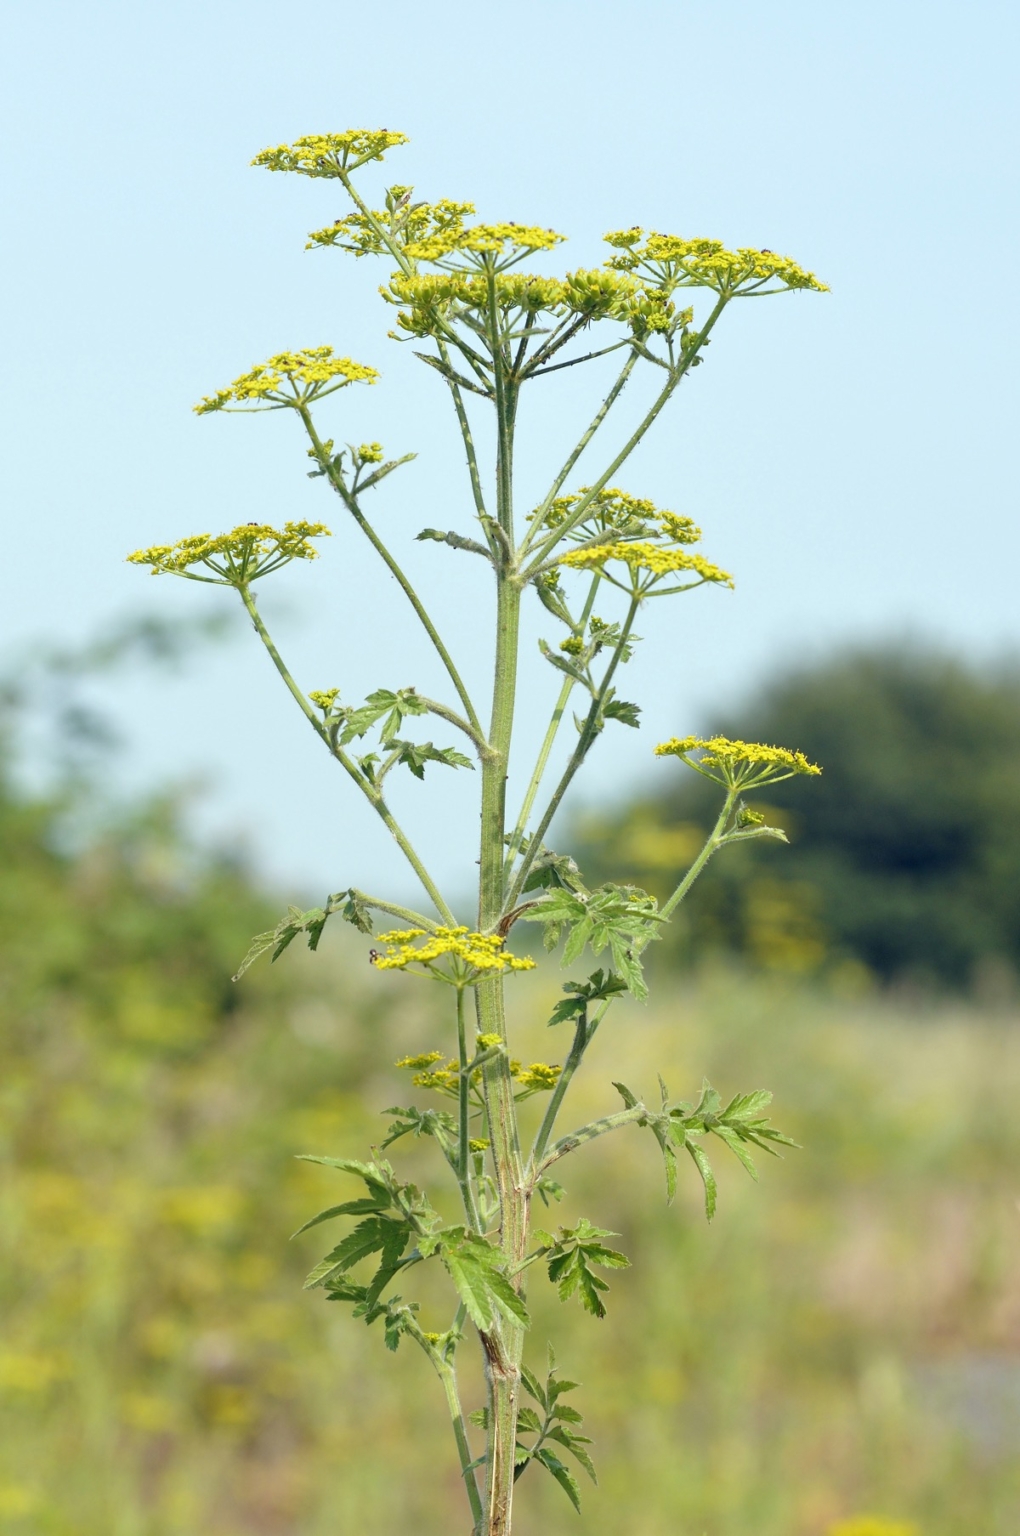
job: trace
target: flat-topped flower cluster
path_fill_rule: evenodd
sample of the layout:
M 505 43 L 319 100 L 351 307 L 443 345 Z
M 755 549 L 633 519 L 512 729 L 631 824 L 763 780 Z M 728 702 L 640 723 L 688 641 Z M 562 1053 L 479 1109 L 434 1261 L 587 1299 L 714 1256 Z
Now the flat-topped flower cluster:
M 765 744 L 746 742 L 721 736 L 706 738 L 690 736 L 683 738 L 673 738 L 656 746 L 656 756 L 676 756 L 703 775 L 732 788 L 748 788 L 798 775 L 819 775 L 822 771 L 819 766 L 810 762 L 803 753 Z
M 497 934 L 484 934 L 472 931 L 465 926 L 438 926 L 431 930 L 414 928 L 381 934 L 379 942 L 386 946 L 385 953 L 374 953 L 373 963 L 379 970 L 421 967 L 424 971 L 437 974 L 432 968 L 437 961 L 449 957 L 462 963 L 473 978 L 486 973 L 529 970 L 535 967 L 534 959 L 512 955 L 504 947 L 504 939 Z
M 205 414 L 226 409 L 256 409 L 294 407 L 354 382 L 375 383 L 379 376 L 378 370 L 345 357 L 336 356 L 329 345 L 276 354 L 235 379 L 231 384 L 200 401 L 194 408 L 195 414 Z
M 312 560 L 319 556 L 310 539 L 332 536 L 326 524 L 301 521 L 287 521 L 280 531 L 267 524 L 247 523 L 221 535 L 201 534 L 189 536 L 171 545 L 158 545 L 136 551 L 127 557 L 128 562 L 151 567 L 152 574 L 172 574 L 221 585 L 242 586 L 277 569 L 295 559 Z M 201 576 L 193 568 L 200 565 L 212 572 L 212 576 Z

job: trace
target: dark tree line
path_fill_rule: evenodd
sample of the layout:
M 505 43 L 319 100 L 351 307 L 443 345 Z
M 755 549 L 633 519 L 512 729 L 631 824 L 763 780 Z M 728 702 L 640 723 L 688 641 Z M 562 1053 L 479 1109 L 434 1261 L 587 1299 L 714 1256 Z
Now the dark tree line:
M 821 779 L 778 784 L 764 798 L 790 836 L 790 848 L 764 844 L 729 851 L 714 862 L 690 900 L 678 936 L 668 941 L 675 953 L 707 945 L 741 951 L 764 964 L 807 971 L 832 956 L 856 957 L 884 979 L 908 973 L 966 986 L 988 961 L 1020 970 L 1020 665 L 984 670 L 915 646 L 856 650 L 791 674 L 710 724 L 725 734 L 798 748 L 825 768 Z M 659 792 L 634 802 L 618 816 L 582 823 L 579 856 L 586 870 L 617 876 L 643 847 L 646 883 L 663 889 L 697 830 L 708 826 L 713 802 L 710 785 L 676 775 Z

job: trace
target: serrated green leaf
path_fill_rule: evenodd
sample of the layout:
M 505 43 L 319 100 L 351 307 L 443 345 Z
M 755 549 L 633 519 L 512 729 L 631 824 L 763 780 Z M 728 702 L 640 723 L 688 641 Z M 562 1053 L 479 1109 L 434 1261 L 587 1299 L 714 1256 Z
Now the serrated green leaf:
M 726 1125 L 720 1124 L 712 1127 L 712 1133 L 724 1141 L 754 1180 L 758 1181 L 758 1171 L 746 1147 L 736 1132 Z
M 518 1409 L 518 1427 L 524 1431 L 537 1433 L 541 1430 L 542 1424 L 538 1414 L 525 1404 Z
M 723 1118 L 730 1120 L 742 1120 L 754 1118 L 772 1102 L 773 1094 L 765 1090 L 760 1090 L 744 1095 L 736 1095 L 722 1112 Z
M 534 1459 L 541 1462 L 564 1490 L 576 1511 L 580 1514 L 580 1491 L 578 1483 L 569 1470 L 549 1447 L 544 1446 L 534 1453 Z
M 606 703 L 603 710 L 605 717 L 619 720 L 622 724 L 639 729 L 641 709 L 637 704 L 614 698 Z
M 349 1201 L 323 1210 L 300 1227 L 291 1236 L 296 1237 L 325 1221 L 341 1215 L 361 1215 L 384 1209 L 389 1205 L 389 1199 L 367 1197 L 361 1199 Z
M 581 1384 L 565 1379 L 559 1379 L 551 1375 L 547 1385 L 549 1401 L 554 1403 L 561 1395 L 578 1389 Z
M 522 1364 L 521 1368 L 521 1379 L 525 1388 L 532 1397 L 541 1404 L 542 1408 L 548 1408 L 548 1402 L 546 1393 L 534 1373 L 526 1366 Z
M 395 1222 L 383 1216 L 371 1216 L 359 1223 L 310 1273 L 305 1282 L 305 1290 L 324 1284 L 327 1279 L 344 1273 L 365 1258 L 376 1252 L 382 1252 L 384 1263 L 396 1262 L 409 1240 L 410 1232 L 406 1225 Z
M 555 1427 L 548 1432 L 547 1438 L 552 1439 L 563 1445 L 577 1460 L 584 1469 L 594 1484 L 598 1482 L 596 1471 L 590 1455 L 585 1446 L 592 1442 L 586 1437 L 574 1435 L 564 1429 Z
M 466 1232 L 460 1227 L 440 1236 L 439 1250 L 444 1263 L 472 1320 L 481 1331 L 491 1331 L 497 1310 L 524 1327 L 530 1326 L 530 1317 L 524 1302 L 500 1268 L 501 1254 L 484 1239 Z
M 486 1406 L 472 1411 L 467 1415 L 468 1422 L 477 1427 L 487 1429 L 489 1418 L 489 1410 Z
M 705 1208 L 707 1220 L 711 1220 L 715 1213 L 717 1201 L 717 1184 L 708 1159 L 703 1150 L 697 1143 L 692 1140 L 688 1139 L 686 1149 L 697 1167 L 703 1181 L 705 1193 Z

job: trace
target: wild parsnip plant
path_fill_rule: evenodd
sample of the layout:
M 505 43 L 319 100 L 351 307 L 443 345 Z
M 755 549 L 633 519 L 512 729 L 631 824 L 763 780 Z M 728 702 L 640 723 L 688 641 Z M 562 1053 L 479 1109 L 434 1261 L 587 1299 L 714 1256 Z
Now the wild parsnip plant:
M 340 183 L 354 210 L 311 235 L 310 243 L 389 263 L 383 298 L 395 311 L 398 337 L 412 340 L 449 394 L 466 457 L 473 526 L 420 531 L 494 588 L 491 704 L 485 719 L 425 605 L 365 511 L 370 494 L 415 455 L 388 458 L 377 442 L 339 448 L 318 422 L 319 402 L 355 384 L 375 384 L 377 371 L 323 346 L 275 355 L 200 403 L 197 412 L 290 410 L 305 433 L 312 464 L 393 575 L 449 676 L 450 698 L 433 700 L 409 685 L 351 702 L 337 685 L 309 693 L 292 675 L 260 616 L 253 585 L 288 562 L 315 558 L 324 523 L 249 524 L 136 552 L 129 559 L 159 572 L 235 588 L 277 671 L 312 729 L 398 843 L 428 900 L 423 912 L 351 887 L 310 911 L 291 910 L 273 931 L 256 937 L 240 971 L 266 950 L 275 958 L 302 933 L 313 950 L 334 913 L 368 935 L 379 912 L 404 925 L 376 938 L 373 965 L 414 974 L 451 989 L 448 1046 L 400 1062 L 426 1101 L 392 1109 L 380 1148 L 365 1160 L 311 1156 L 362 1187 L 302 1227 L 338 1220 L 353 1223 L 307 1278 L 381 1332 L 390 1350 L 407 1338 L 426 1355 L 444 1391 L 476 1536 L 508 1536 L 514 1483 L 533 1466 L 548 1472 L 579 1507 L 574 1465 L 596 1478 L 570 1381 L 528 1355 L 527 1280 L 533 1267 L 599 1319 L 605 1315 L 606 1272 L 629 1263 L 589 1219 L 548 1231 L 532 1224 L 532 1199 L 558 1200 L 560 1163 L 593 1139 L 632 1126 L 651 1131 L 662 1151 L 669 1200 L 685 1152 L 703 1181 L 707 1216 L 713 1216 L 717 1191 L 706 1148 L 714 1136 L 754 1175 L 751 1150 L 791 1144 L 767 1120 L 768 1092 L 737 1093 L 726 1101 L 706 1082 L 696 1100 L 673 1100 L 663 1082 L 651 1101 L 617 1081 L 622 1108 L 564 1134 L 558 1126 L 571 1082 L 616 998 L 648 996 L 641 959 L 716 851 L 747 839 L 784 838 L 745 798 L 767 783 L 820 771 L 795 750 L 726 739 L 673 738 L 655 750 L 719 784 L 720 813 L 705 846 L 663 905 L 633 885 L 587 888 L 575 862 L 546 843 L 551 822 L 603 729 L 638 726 L 639 707 L 617 695 L 617 675 L 632 653 L 641 605 L 733 579 L 694 548 L 702 536 L 694 521 L 617 487 L 618 473 L 702 357 L 733 300 L 825 287 L 810 272 L 772 252 L 631 229 L 609 233 L 604 266 L 545 277 L 527 264 L 559 246 L 562 235 L 531 225 L 474 222 L 471 203 L 417 201 L 410 186 L 392 185 L 375 211 L 361 192 L 357 172 L 407 140 L 398 132 L 354 130 L 263 150 L 254 165 Z M 481 820 L 477 909 L 470 927 L 460 922 L 386 801 L 388 775 L 404 767 L 421 780 L 432 765 L 478 770 Z M 514 506 L 515 430 L 521 391 L 535 380 L 615 354 L 620 371 L 536 507 Z M 563 1065 L 517 1062 L 508 1043 L 505 986 L 535 961 L 513 953 L 510 934 L 518 921 L 541 924 L 546 949 L 561 947 L 565 966 L 593 957 L 586 979 L 568 981 L 548 1023 L 574 1031 Z M 540 647 L 559 684 L 547 730 L 514 819 L 505 806 L 513 747 L 521 603 L 537 597 L 554 629 Z M 445 1225 L 425 1192 L 402 1179 L 381 1153 L 405 1136 L 431 1137 L 458 1191 L 461 1219 Z M 419 1264 L 443 1267 L 452 1286 L 451 1314 L 434 1330 L 396 1290 Z M 626 385 L 643 373 L 653 386 L 638 427 L 595 461 Z M 486 1406 L 465 1415 L 458 1385 L 458 1355 L 468 1334 L 480 1343 L 489 1393 Z M 517 1106 L 540 1093 L 550 1097 L 531 1146 L 522 1137 Z M 563 722 L 573 744 L 550 791 L 545 778 Z M 488 484 L 475 445 L 476 430 L 493 436 L 495 473 Z M 420 740 L 430 718 L 463 738 L 458 748 Z

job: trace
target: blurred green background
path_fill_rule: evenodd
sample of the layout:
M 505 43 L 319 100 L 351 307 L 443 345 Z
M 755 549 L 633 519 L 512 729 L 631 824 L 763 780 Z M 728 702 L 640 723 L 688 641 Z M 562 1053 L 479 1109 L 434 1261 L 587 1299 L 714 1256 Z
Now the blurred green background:
M 801 748 L 826 762 L 826 778 L 773 798 L 793 845 L 719 865 L 696 891 L 680 935 L 656 947 L 653 1006 L 622 1005 L 591 1053 L 573 1111 L 580 1116 L 613 1106 L 612 1076 L 648 1093 L 660 1071 L 675 1095 L 693 1095 L 706 1071 L 722 1092 L 772 1087 L 778 1125 L 804 1145 L 751 1180 L 719 1156 L 720 1214 L 707 1227 L 692 1178 L 667 1210 L 657 1149 L 647 1134 L 606 1139 L 564 1166 L 563 1221 L 581 1214 L 617 1231 L 634 1268 L 616 1276 L 604 1324 L 533 1285 L 535 1365 L 551 1336 L 587 1422 L 601 1479 L 577 1519 L 558 1488 L 531 1470 L 518 1486 L 521 1531 L 656 1536 L 1015 1536 L 1020 1508 L 1020 1256 L 1016 896 L 1020 715 L 1016 672 L 973 672 L 930 653 L 875 651 L 840 657 L 783 683 L 723 724 Z M 337 1192 L 342 1177 L 294 1160 L 297 1151 L 359 1156 L 379 1134 L 378 1111 L 406 1096 L 395 1058 L 450 1042 L 425 986 L 371 971 L 363 937 L 329 928 L 318 955 L 298 949 L 230 984 L 249 938 L 283 910 L 235 861 L 198 855 L 178 829 L 172 800 L 112 814 L 102 804 L 103 726 L 79 707 L 66 657 L 59 686 L 7 688 L 8 770 L 0 790 L 0 1158 L 0 1527 L 22 1536 L 324 1536 L 467 1531 L 439 1386 L 411 1345 L 388 1356 L 379 1335 L 300 1287 L 320 1238 L 286 1236 Z M 707 802 L 677 775 L 664 788 L 565 832 L 588 873 L 636 875 L 655 888 L 686 856 Z M 26 734 L 26 697 L 53 699 L 58 739 L 73 745 L 46 793 L 18 788 L 18 743 Z M 522 1054 L 561 1060 L 567 1041 L 543 1027 L 563 977 L 549 963 L 514 986 Z M 91 665 L 123 650 L 165 654 L 167 638 L 150 629 L 93 652 Z M 428 1179 L 434 1148 L 403 1142 L 393 1149 L 400 1170 Z M 426 1285 L 425 1326 L 446 1326 Z M 468 1369 L 467 1407 L 481 1403 L 481 1379 Z

